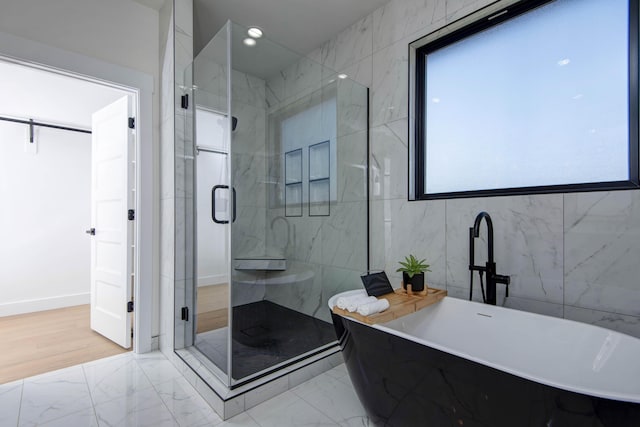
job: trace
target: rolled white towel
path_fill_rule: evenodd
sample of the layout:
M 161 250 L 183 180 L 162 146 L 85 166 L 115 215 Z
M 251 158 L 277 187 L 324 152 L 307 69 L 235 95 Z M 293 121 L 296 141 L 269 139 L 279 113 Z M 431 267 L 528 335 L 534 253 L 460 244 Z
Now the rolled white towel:
M 363 316 L 367 316 L 381 312 L 389 308 L 389 303 L 387 299 L 376 299 L 376 301 L 369 303 L 358 306 L 357 313 Z
M 364 296 L 360 298 L 350 301 L 347 306 L 347 311 L 352 312 L 356 312 L 360 306 L 376 302 L 378 298 L 371 296 Z
M 337 307 L 341 309 L 346 309 L 350 302 L 355 300 L 362 299 L 367 297 L 366 293 L 360 293 L 362 294 L 358 294 L 344 297 L 339 297 L 336 302 Z

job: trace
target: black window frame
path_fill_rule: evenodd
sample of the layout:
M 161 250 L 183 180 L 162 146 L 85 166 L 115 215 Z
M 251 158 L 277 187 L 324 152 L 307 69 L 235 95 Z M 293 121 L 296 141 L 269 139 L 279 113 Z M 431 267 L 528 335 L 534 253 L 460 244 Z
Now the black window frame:
M 640 0 L 629 0 L 628 45 L 628 71 L 629 151 L 628 180 L 618 181 L 504 188 L 425 194 L 425 150 L 427 142 L 425 138 L 426 121 L 425 60 L 428 54 L 458 41 L 472 36 L 484 30 L 495 26 L 557 0 L 525 0 L 496 11 L 473 22 L 421 46 L 415 49 L 413 105 L 413 152 L 409 159 L 414 163 L 409 169 L 413 171 L 414 176 L 409 179 L 410 185 L 409 192 L 411 200 L 425 200 L 499 196 L 598 191 L 640 189 L 639 154 L 639 96 L 638 91 L 639 73 L 639 6 Z M 413 45 L 430 36 L 430 34 L 412 43 Z

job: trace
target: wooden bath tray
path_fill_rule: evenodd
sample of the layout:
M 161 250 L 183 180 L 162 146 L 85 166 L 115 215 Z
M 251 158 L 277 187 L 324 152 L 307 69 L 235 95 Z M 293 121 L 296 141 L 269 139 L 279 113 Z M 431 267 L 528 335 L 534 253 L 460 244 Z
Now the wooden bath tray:
M 336 306 L 333 307 L 332 311 L 337 314 L 353 318 L 364 323 L 371 324 L 382 323 L 387 322 L 417 311 L 441 300 L 447 295 L 447 291 L 434 288 L 428 288 L 428 292 L 424 295 L 417 294 L 409 295 L 404 290 L 400 288 L 391 293 L 378 297 L 380 299 L 384 298 L 389 301 L 390 307 L 386 310 L 382 312 L 367 316 L 363 316 L 355 312 L 351 312 L 341 309 Z

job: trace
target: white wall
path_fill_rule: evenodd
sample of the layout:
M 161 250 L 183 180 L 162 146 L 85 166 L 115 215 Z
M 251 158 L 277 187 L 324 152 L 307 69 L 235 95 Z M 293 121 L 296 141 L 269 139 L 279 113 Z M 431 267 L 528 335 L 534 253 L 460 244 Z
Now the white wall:
M 25 152 L 25 146 L 28 136 L 28 127 L 20 124 L 0 122 L 0 258 L 0 316 L 50 309 L 66 306 L 89 303 L 90 281 L 90 238 L 84 231 L 90 227 L 91 135 L 44 128 L 36 128 L 37 153 Z
M 52 47 L 117 66 L 125 66 L 127 70 L 103 67 L 96 69 L 94 61 L 77 62 L 80 58 L 65 54 L 61 58 L 42 62 L 54 64 L 63 69 L 99 70 L 94 75 L 117 75 L 126 80 L 138 79 L 138 74 L 133 78 L 128 69 L 153 76 L 152 113 L 147 117 L 147 87 L 143 89 L 140 123 L 141 141 L 146 144 L 141 150 L 142 156 L 149 159 L 152 170 L 147 170 L 142 157 L 139 162 L 143 182 L 148 182 L 153 189 L 140 195 L 142 203 L 138 218 L 149 216 L 148 224 L 139 224 L 143 234 L 154 234 L 142 246 L 140 278 L 148 283 L 152 291 L 141 290 L 138 307 L 154 302 L 151 308 L 153 321 L 149 326 L 144 320 L 137 336 L 149 341 L 137 347 L 141 351 L 146 351 L 151 336 L 157 336 L 159 331 L 159 275 L 158 271 L 159 177 L 158 137 L 159 123 L 158 81 L 160 60 L 159 55 L 159 16 L 158 11 L 128 0 L 62 0 L 53 2 L 45 0 L 2 0 L 0 19 L 0 32 L 28 39 Z M 24 58 L 41 57 L 50 58 L 40 52 L 27 51 L 15 52 L 10 43 L 0 49 L 0 53 L 9 49 L 13 56 Z M 60 62 L 64 59 L 75 61 L 69 66 Z M 147 136 L 152 130 L 153 136 Z

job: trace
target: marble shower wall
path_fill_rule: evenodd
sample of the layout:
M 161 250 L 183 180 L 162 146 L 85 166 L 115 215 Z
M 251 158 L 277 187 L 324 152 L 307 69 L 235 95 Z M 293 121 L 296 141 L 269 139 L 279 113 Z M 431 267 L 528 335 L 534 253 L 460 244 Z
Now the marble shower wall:
M 330 321 L 327 301 L 333 294 L 359 286 L 360 276 L 367 268 L 367 203 L 366 176 L 367 154 L 367 125 L 368 111 L 366 87 L 350 79 L 340 79 L 332 68 L 324 66 L 312 58 L 303 58 L 265 82 L 269 119 L 269 198 L 267 202 L 267 247 L 286 256 L 289 266 L 288 270 L 298 275 L 294 282 L 266 286 L 265 299 L 326 321 Z M 279 126 L 278 116 L 289 110 L 303 111 L 335 97 L 335 108 L 320 109 L 317 123 L 321 128 L 335 128 L 335 173 L 330 178 L 335 181 L 335 191 L 333 185 L 328 216 L 310 216 L 308 202 L 303 203 L 302 217 L 286 217 L 282 206 L 283 176 L 280 141 L 274 128 Z M 308 152 L 303 149 L 303 162 L 308 162 Z
M 395 272 L 397 261 L 410 252 L 429 260 L 432 272 L 426 278 L 431 285 L 448 289 L 450 296 L 469 298 L 468 245 L 468 230 L 478 212 L 485 210 L 491 214 L 494 224 L 496 261 L 499 273 L 511 275 L 510 297 L 504 303 L 504 286 L 498 285 L 498 300 L 513 308 L 586 322 L 640 336 L 640 307 L 637 303 L 640 289 L 637 279 L 640 275 L 640 191 L 629 191 L 481 198 L 407 202 L 408 174 L 408 44 L 494 2 L 490 0 L 392 0 L 309 54 L 310 58 L 370 88 L 370 210 L 371 268 L 384 268 L 396 286 L 401 280 Z M 484 235 L 476 243 L 477 258 L 481 263 L 486 253 Z M 319 249 L 306 249 L 301 252 L 306 258 Z M 478 299 L 480 292 L 476 275 L 474 297 Z M 347 281 L 345 286 L 355 288 L 360 284 Z M 348 244 L 348 238 L 342 237 L 343 244 Z
M 245 257 L 260 256 L 267 254 L 265 239 L 266 215 L 266 116 L 265 83 L 262 79 L 234 70 L 231 77 L 232 91 L 232 115 L 238 119 L 236 129 L 232 134 L 231 164 L 232 180 L 237 196 L 237 209 L 236 220 L 231 227 L 232 231 L 231 255 L 232 259 Z M 265 297 L 264 273 L 232 271 L 232 305 L 241 305 L 261 300 Z
M 232 91 L 232 115 L 238 119 L 236 129 L 232 134 L 231 158 L 232 178 L 237 196 L 237 216 L 232 228 L 232 257 L 241 257 L 262 256 L 266 254 L 265 240 L 266 204 L 266 108 L 265 81 L 259 78 L 234 70 L 231 77 Z

